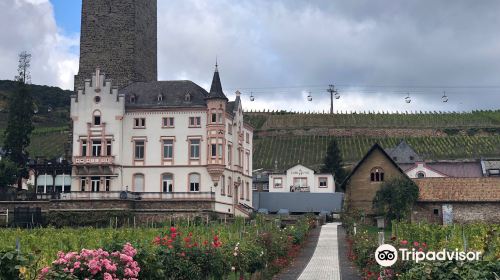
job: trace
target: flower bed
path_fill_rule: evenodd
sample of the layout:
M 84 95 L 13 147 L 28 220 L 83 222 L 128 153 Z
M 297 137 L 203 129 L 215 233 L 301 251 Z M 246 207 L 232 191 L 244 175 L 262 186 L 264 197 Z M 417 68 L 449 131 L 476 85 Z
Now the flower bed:
M 376 263 L 374 253 L 378 246 L 377 235 L 369 231 L 367 226 L 358 226 L 356 236 L 352 228 L 353 223 L 348 224 L 352 226 L 348 231 L 349 259 L 354 262 L 359 269 L 364 279 L 485 279 L 495 279 L 495 272 L 500 277 L 500 225 L 481 224 L 444 226 L 424 224 L 392 223 L 392 235 L 384 243 L 393 245 L 396 249 L 403 248 L 420 252 L 447 250 L 453 251 L 457 249 L 461 251 L 481 251 L 481 261 L 423 261 L 418 263 L 398 260 L 391 268 L 382 268 Z
M 20 239 L 21 249 L 19 255 L 23 259 L 14 268 L 8 271 L 9 275 L 18 275 L 19 279 L 148 279 L 227 279 L 267 279 L 289 264 L 290 260 L 297 255 L 301 243 L 305 240 L 311 225 L 307 219 L 301 219 L 294 225 L 281 228 L 273 221 L 266 221 L 259 216 L 254 222 L 250 223 L 238 219 L 232 224 L 211 223 L 207 224 L 195 224 L 183 222 L 160 229 L 87 229 L 74 230 L 70 229 L 0 230 L 0 249 L 12 249 L 16 236 Z M 7 273 L 6 262 L 0 262 L 0 273 Z M 0 274 L 0 279 L 4 279 L 5 275 Z

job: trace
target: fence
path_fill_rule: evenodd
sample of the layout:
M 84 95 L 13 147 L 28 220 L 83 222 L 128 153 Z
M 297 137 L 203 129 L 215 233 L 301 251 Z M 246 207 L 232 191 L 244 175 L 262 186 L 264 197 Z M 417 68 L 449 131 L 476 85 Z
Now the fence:
M 0 210 L 0 216 L 5 216 L 5 225 L 8 226 L 9 224 L 9 209 L 5 209 L 7 210 Z

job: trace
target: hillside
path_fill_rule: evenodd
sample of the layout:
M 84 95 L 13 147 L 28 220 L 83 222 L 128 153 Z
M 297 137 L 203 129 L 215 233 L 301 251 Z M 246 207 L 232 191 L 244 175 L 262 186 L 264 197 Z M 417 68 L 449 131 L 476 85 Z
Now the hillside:
M 276 112 L 253 112 L 247 113 L 247 118 L 255 128 L 254 139 L 254 168 L 274 168 L 275 163 L 280 170 L 298 162 L 316 168 L 321 166 L 328 143 L 333 138 L 337 136 L 344 161 L 349 164 L 356 163 L 375 142 L 386 148 L 394 147 L 404 138 L 421 155 L 426 159 L 432 160 L 449 159 L 464 159 L 484 157 L 500 157 L 500 110 L 495 111 L 476 111 L 468 113 L 446 112 L 401 113 L 393 114 L 382 113 L 320 114 Z
M 72 91 L 63 90 L 57 87 L 53 87 L 36 85 L 29 85 L 35 101 L 35 106 L 38 111 L 34 118 L 35 126 L 40 127 L 50 127 L 67 126 L 69 122 L 69 109 L 70 101 L 69 97 Z M 0 131 L 6 128 L 8 117 L 8 100 L 11 94 L 16 91 L 16 82 L 8 80 L 0 80 Z
M 364 113 L 320 114 L 280 112 L 247 112 L 244 117 L 255 127 L 254 140 L 253 168 L 273 168 L 276 162 L 280 169 L 299 162 L 315 168 L 321 165 L 329 141 L 334 137 L 338 137 L 344 161 L 351 164 L 357 162 L 376 141 L 386 148 L 395 146 L 401 139 L 406 139 L 425 159 L 459 159 L 485 157 L 500 157 L 500 110 L 494 111 L 476 111 L 468 113 L 448 112 L 429 112 L 388 114 L 384 113 Z M 35 129 L 29 150 L 31 157 L 53 158 L 64 155 L 65 149 L 69 148 L 69 96 L 72 92 L 53 87 L 31 85 L 38 112 L 35 117 Z M 3 139 L 3 131 L 6 127 L 7 117 L 6 106 L 9 95 L 15 92 L 15 83 L 11 81 L 0 81 L 0 146 Z
M 374 143 L 379 143 L 382 147 L 387 148 L 394 147 L 404 138 L 416 151 L 426 159 L 440 160 L 443 159 L 460 159 L 486 157 L 500 157 L 500 135 L 489 135 L 487 136 L 459 136 L 435 137 L 427 136 L 398 138 L 400 137 L 365 137 L 361 136 L 347 137 L 337 137 L 344 161 L 351 164 L 359 161 Z M 276 161 L 279 169 L 289 167 L 297 163 L 301 163 L 316 169 L 321 166 L 329 141 L 335 136 L 320 136 L 316 135 L 306 136 L 284 136 L 270 136 L 254 138 L 254 144 L 253 163 L 254 169 L 259 168 L 273 169 Z

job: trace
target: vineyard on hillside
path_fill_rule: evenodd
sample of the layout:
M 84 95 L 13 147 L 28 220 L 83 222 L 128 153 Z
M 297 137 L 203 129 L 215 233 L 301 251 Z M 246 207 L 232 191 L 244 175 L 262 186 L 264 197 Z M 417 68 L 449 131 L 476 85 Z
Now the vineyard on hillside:
M 68 127 L 47 127 L 43 128 L 35 129 L 32 134 L 31 140 L 31 144 L 28 150 L 29 154 L 31 158 L 46 158 L 50 159 L 59 157 L 64 155 L 65 148 L 69 145 L 68 140 Z M 4 131 L 0 129 L 0 147 L 4 139 Z
M 494 111 L 475 111 L 466 113 L 450 112 L 396 113 L 347 113 L 333 114 L 301 113 L 279 112 L 246 112 L 245 117 L 257 130 L 294 129 L 302 129 L 323 127 L 346 128 L 432 128 L 440 129 L 453 128 L 493 128 L 498 130 L 500 127 L 500 110 Z
M 253 164 L 254 169 L 262 168 L 273 169 L 276 160 L 279 169 L 285 168 L 300 163 L 315 168 L 320 167 L 324 158 L 328 144 L 333 137 L 331 136 L 320 136 L 312 135 L 310 136 L 271 136 L 258 138 L 254 139 Z M 444 159 L 460 159 L 486 157 L 500 157 L 500 135 L 494 135 L 492 136 L 459 136 L 437 137 L 409 137 L 405 139 L 424 159 L 431 159 L 435 160 Z M 373 137 L 337 137 L 340 147 L 344 162 L 354 163 L 360 160 L 374 143 L 378 143 L 385 148 L 391 148 L 396 146 L 402 138 L 392 137 L 379 138 Z

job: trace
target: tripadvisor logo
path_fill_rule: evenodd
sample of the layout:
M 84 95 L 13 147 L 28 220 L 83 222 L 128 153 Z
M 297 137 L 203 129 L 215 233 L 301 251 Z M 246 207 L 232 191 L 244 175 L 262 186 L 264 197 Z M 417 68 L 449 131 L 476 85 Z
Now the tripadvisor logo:
M 469 252 L 460 251 L 456 248 L 453 252 L 445 249 L 438 251 L 431 251 L 425 252 L 421 251 L 417 251 L 414 249 L 400 248 L 399 251 L 402 261 L 413 261 L 417 263 L 421 261 L 442 261 L 446 260 L 469 261 L 476 261 L 480 260 L 481 252 L 475 252 L 471 251 Z M 388 267 L 393 265 L 398 259 L 398 250 L 394 246 L 387 244 L 383 244 L 378 247 L 375 252 L 375 256 L 376 262 L 380 265 L 384 267 Z
M 378 264 L 384 267 L 388 267 L 393 265 L 397 260 L 398 256 L 396 248 L 391 245 L 387 244 L 383 244 L 378 247 L 375 253 L 375 258 Z

